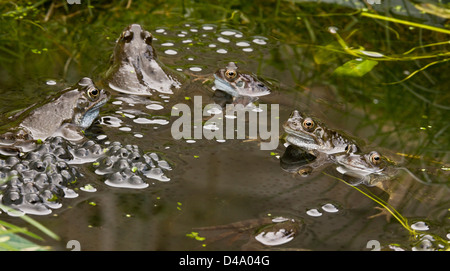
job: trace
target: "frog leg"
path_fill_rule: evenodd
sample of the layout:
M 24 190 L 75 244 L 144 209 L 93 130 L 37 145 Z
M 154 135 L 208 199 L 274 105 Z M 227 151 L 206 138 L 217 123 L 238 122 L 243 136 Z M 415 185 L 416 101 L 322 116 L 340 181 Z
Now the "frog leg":
M 377 206 L 373 208 L 378 210 L 380 211 L 376 214 L 370 216 L 366 218 L 371 219 L 381 216 L 385 216 L 387 222 L 389 223 L 392 216 L 392 215 L 386 208 L 382 207 L 379 207 Z
M 341 172 L 344 181 L 353 186 L 356 186 L 364 183 L 368 181 L 371 178 L 367 175 L 362 175 L 356 172 L 354 172 L 342 166 L 340 166 L 336 167 L 336 169 L 340 174 Z
M 239 104 L 241 104 L 245 106 L 249 105 L 249 104 L 254 102 L 259 99 L 257 97 L 243 96 L 238 96 L 233 99 L 233 103 L 234 105 Z
M 67 140 L 71 142 L 80 143 L 86 140 L 87 140 L 83 133 L 83 131 L 77 126 L 73 124 L 69 123 L 64 123 L 56 132 L 53 136 L 60 136 Z
M 0 155 L 9 156 L 15 156 L 19 154 L 20 152 L 19 148 L 12 146 L 6 146 L 0 145 Z

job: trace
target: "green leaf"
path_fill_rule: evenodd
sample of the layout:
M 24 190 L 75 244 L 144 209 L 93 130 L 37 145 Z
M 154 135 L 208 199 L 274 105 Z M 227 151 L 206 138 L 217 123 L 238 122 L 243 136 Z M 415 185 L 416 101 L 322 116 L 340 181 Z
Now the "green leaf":
M 370 71 L 378 64 L 378 61 L 371 60 L 367 59 L 361 61 L 357 60 L 351 60 L 345 63 L 341 66 L 336 69 L 333 73 L 333 75 L 342 76 L 346 76 L 361 77 L 363 76 Z

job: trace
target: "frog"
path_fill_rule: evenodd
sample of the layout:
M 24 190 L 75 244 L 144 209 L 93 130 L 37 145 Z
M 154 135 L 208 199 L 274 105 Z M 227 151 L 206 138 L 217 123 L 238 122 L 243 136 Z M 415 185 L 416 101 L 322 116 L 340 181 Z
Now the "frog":
M 305 150 L 316 156 L 320 155 L 320 153 L 327 155 L 347 153 L 357 153 L 360 149 L 356 141 L 356 140 L 347 135 L 342 132 L 337 132 L 326 127 L 323 123 L 316 119 L 305 115 L 296 110 L 294 110 L 288 119 L 283 125 L 284 130 L 287 135 L 285 139 L 289 143 Z
M 113 54 L 111 58 L 111 63 L 110 67 L 106 73 L 105 83 L 113 90 L 121 93 L 150 96 L 154 92 L 166 94 L 173 94 L 172 88 L 181 88 L 181 83 L 171 75 L 166 72 L 167 68 L 159 61 L 155 50 L 152 44 L 153 40 L 152 34 L 144 29 L 140 24 L 131 24 L 125 28 L 116 42 Z
M 289 145 L 280 160 L 280 164 L 282 169 L 288 172 L 293 172 L 305 177 L 309 176 L 331 166 L 336 170 L 333 173 L 350 185 L 354 186 L 363 185 L 367 187 L 376 187 L 390 194 L 388 202 L 395 206 L 405 195 L 405 189 L 398 185 L 395 180 L 400 168 L 394 157 L 388 157 L 371 148 L 367 151 L 363 151 L 358 145 L 356 141 L 342 132 L 335 131 L 328 128 L 322 123 L 315 119 L 305 116 L 295 109 L 283 126 L 287 134 L 286 139 Z M 382 213 L 389 219 L 391 215 L 382 208 Z
M 263 81 L 259 79 L 253 74 L 239 71 L 237 66 L 235 62 L 229 62 L 225 68 L 221 68 L 217 70 L 214 74 L 214 88 L 219 91 L 223 92 L 229 95 L 232 99 L 234 104 L 239 103 L 246 105 L 257 100 L 259 97 L 267 95 L 271 93 L 271 89 Z
M 332 159 L 337 164 L 336 171 L 342 174 L 342 179 L 349 184 L 353 186 L 363 185 L 367 187 L 374 187 L 386 192 L 389 196 L 387 201 L 389 205 L 395 208 L 399 206 L 401 201 L 403 200 L 408 193 L 408 189 L 412 184 L 409 180 L 415 180 L 418 178 L 405 168 L 400 166 L 397 161 L 393 161 L 394 157 L 388 157 L 375 150 L 364 153 L 353 153 L 333 156 Z M 385 208 L 379 207 L 374 207 L 381 212 L 367 218 L 373 218 L 384 215 L 388 223 L 393 215 Z M 411 175 L 412 179 L 406 179 L 407 182 L 400 183 L 397 178 L 396 178 L 401 170 L 404 170 Z
M 61 137 L 70 142 L 79 143 L 85 141 L 84 131 L 90 127 L 99 114 L 100 108 L 105 105 L 109 98 L 109 92 L 96 87 L 92 79 L 85 77 L 78 81 L 74 86 L 64 89 L 52 97 L 42 103 L 38 103 L 24 110 L 12 117 L 11 121 L 15 127 L 9 129 L 9 131 L 0 136 L 0 147 L 4 149 L 13 149 L 28 152 L 36 147 L 36 142 L 42 142 L 51 137 Z
M 331 158 L 337 165 L 336 170 L 344 176 L 344 180 L 348 181 L 351 185 L 357 185 L 361 183 L 367 186 L 375 186 L 383 181 L 391 179 L 397 172 L 395 164 L 379 153 L 378 151 L 373 150 L 367 153 L 351 153 L 331 156 Z
M 329 155 L 318 153 L 320 155 L 316 156 L 300 148 L 293 145 L 289 145 L 286 149 L 283 154 L 280 158 L 280 165 L 283 170 L 290 173 L 295 173 L 303 177 L 308 177 L 314 174 L 319 172 L 326 167 L 333 164 L 333 160 L 329 156 Z
M 205 236 L 205 243 L 209 246 L 213 244 L 216 244 L 222 247 L 224 246 L 230 246 L 236 242 L 241 242 L 241 250 L 284 250 L 278 247 L 287 244 L 299 235 L 302 230 L 304 225 L 302 221 L 294 218 L 283 216 L 276 216 L 268 217 L 254 218 L 222 225 L 218 225 L 206 227 L 193 228 L 195 231 L 199 231 L 198 236 Z M 224 240 L 224 244 L 219 243 Z
M 374 150 L 368 152 L 348 153 L 347 152 L 332 154 L 326 154 L 318 152 L 317 157 L 305 150 L 293 145 L 289 145 L 280 159 L 280 166 L 284 171 L 305 177 L 309 177 L 326 170 L 330 174 L 344 181 L 351 186 L 362 186 L 378 189 L 385 192 L 389 195 L 388 202 L 391 206 L 397 207 L 408 192 L 408 185 L 398 183 L 396 177 L 401 168 L 393 161 Z M 382 211 L 368 218 L 374 218 L 383 214 L 389 222 L 392 214 L 384 208 L 376 207 L 374 208 Z

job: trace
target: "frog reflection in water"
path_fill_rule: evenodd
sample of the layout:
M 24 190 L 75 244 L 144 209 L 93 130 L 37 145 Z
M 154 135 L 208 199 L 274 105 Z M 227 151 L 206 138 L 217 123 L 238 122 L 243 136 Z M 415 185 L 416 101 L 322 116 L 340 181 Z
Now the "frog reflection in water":
M 225 96 L 229 95 L 234 104 L 240 103 L 246 105 L 257 100 L 258 97 L 267 95 L 271 93 L 270 88 L 266 84 L 259 80 L 254 76 L 247 73 L 239 72 L 237 65 L 233 62 L 229 62 L 226 68 L 220 69 L 214 73 L 215 81 L 214 81 L 216 90 L 215 97 L 220 97 L 219 95 Z M 222 92 L 221 94 L 217 93 L 217 89 Z M 225 92 L 227 95 L 224 95 Z
M 389 201 L 394 202 L 403 197 L 404 193 L 399 188 L 395 192 L 389 187 L 393 178 L 397 173 L 397 169 L 395 165 L 376 151 L 371 151 L 367 153 L 362 152 L 354 140 L 347 136 L 327 128 L 323 124 L 312 118 L 303 116 L 296 109 L 283 126 L 287 134 L 286 141 L 291 144 L 287 148 L 280 160 L 280 164 L 283 170 L 290 172 L 295 172 L 305 177 L 317 172 L 333 164 L 337 172 L 341 174 L 343 179 L 348 183 L 352 185 L 357 185 L 376 186 L 391 194 Z
M 289 150 L 287 157 L 298 155 L 302 157 L 298 162 L 302 162 L 307 155 L 309 156 L 306 162 L 311 169 L 332 163 L 337 165 L 337 171 L 347 176 L 361 179 L 354 184 L 363 183 L 370 186 L 378 181 L 391 178 L 394 173 L 391 167 L 387 162 L 378 152 L 374 151 L 367 154 L 361 152 L 355 141 L 348 136 L 328 128 L 318 121 L 310 117 L 306 117 L 295 110 L 287 121 L 283 125 L 284 129 L 287 134 L 286 139 L 287 142 L 305 151 L 307 154 L 302 154 L 301 150 L 296 155 L 293 150 Z
M 200 232 L 198 236 L 206 236 L 205 242 L 209 245 L 214 243 L 223 248 L 223 246 L 229 247 L 236 242 L 241 242 L 242 246 L 241 247 L 242 250 L 255 250 L 274 249 L 274 247 L 280 246 L 288 243 L 297 237 L 303 227 L 302 222 L 291 218 L 281 217 L 266 217 L 257 219 L 253 219 L 222 225 L 207 227 L 193 229 Z M 220 241 L 226 241 L 222 244 L 219 244 Z
M 100 107 L 106 103 L 109 97 L 109 93 L 96 87 L 90 78 L 84 77 L 74 86 L 64 90 L 55 97 L 43 104 L 36 105 L 26 110 L 16 117 L 15 122 L 19 122 L 17 127 L 0 136 L 0 148 L 9 149 L 18 149 L 21 151 L 26 151 L 35 147 L 34 141 L 38 140 L 43 141 L 50 137 L 60 136 L 70 141 L 75 143 L 83 141 L 85 138 L 83 133 L 86 128 L 90 127 L 93 122 L 98 115 Z
M 163 70 L 162 65 L 157 59 L 156 53 L 152 45 L 153 36 L 149 32 L 145 30 L 138 24 L 132 24 L 125 29 L 117 41 L 112 59 L 112 65 L 108 71 L 106 76 L 109 87 L 116 91 L 129 94 L 144 95 L 151 95 L 153 91 L 168 94 L 172 94 L 172 88 L 180 88 L 180 83 L 169 75 Z
M 297 173 L 303 177 L 307 177 L 331 165 L 335 165 L 336 171 L 341 174 L 343 179 L 348 183 L 352 185 L 358 185 L 363 184 L 367 186 L 376 186 L 393 178 L 397 172 L 396 168 L 376 151 L 372 151 L 368 154 L 360 153 L 343 153 L 328 155 L 319 152 L 317 157 L 293 145 L 289 145 L 280 160 L 280 164 L 283 170 L 293 173 Z

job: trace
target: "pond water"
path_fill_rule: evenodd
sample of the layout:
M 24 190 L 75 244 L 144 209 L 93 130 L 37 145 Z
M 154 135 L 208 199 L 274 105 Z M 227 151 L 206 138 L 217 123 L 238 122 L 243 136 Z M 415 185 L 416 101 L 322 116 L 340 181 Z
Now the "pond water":
M 368 242 L 373 240 L 384 249 L 448 249 L 450 226 L 449 156 L 450 100 L 448 85 L 448 26 L 439 14 L 422 13 L 411 3 L 385 3 L 368 5 L 358 1 L 319 3 L 303 1 L 262 1 L 256 4 L 245 1 L 216 1 L 204 3 L 193 1 L 172 1 L 161 3 L 137 3 L 129 1 L 129 9 L 120 1 L 88 5 L 54 5 L 45 0 L 33 7 L 24 2 L 22 6 L 2 4 L 0 56 L 0 112 L 4 124 L 7 116 L 88 76 L 101 86 L 117 38 L 128 24 L 139 23 L 154 36 L 153 45 L 161 62 L 182 78 L 182 86 L 171 94 L 156 94 L 146 97 L 113 93 L 108 103 L 101 109 L 99 117 L 85 135 L 105 148 L 116 142 L 124 145 L 136 145 L 142 152 L 155 154 L 171 168 L 164 171 L 164 178 L 146 178 L 147 187 L 138 189 L 110 186 L 103 175 L 96 174 L 92 162 L 74 166 L 85 175 L 73 186 L 79 197 L 62 199 L 62 206 L 46 215 L 32 217 L 60 236 L 59 242 L 49 239 L 38 244 L 49 245 L 56 250 L 65 250 L 68 240 L 78 240 L 83 250 L 369 250 Z M 404 220 L 377 216 L 379 204 L 372 198 L 344 182 L 331 169 L 306 177 L 284 171 L 280 165 L 280 158 L 286 150 L 282 126 L 294 109 L 317 117 L 331 129 L 343 131 L 357 138 L 363 150 L 375 150 L 401 163 L 403 170 L 389 181 L 388 192 L 371 187 L 373 193 L 384 200 L 395 195 L 402 195 L 391 202 Z M 266 104 L 269 115 L 279 105 L 278 125 L 267 127 L 275 129 L 279 143 L 275 149 L 261 149 L 261 138 L 211 140 L 203 138 L 175 140 L 171 131 L 172 123 L 179 117 L 171 116 L 172 107 L 182 103 L 193 109 L 195 98 L 201 97 L 203 106 L 214 102 L 213 73 L 231 61 L 236 62 L 240 69 L 257 74 L 271 87 L 272 93 L 259 99 L 255 104 Z M 402 18 L 403 23 L 370 17 L 365 13 Z M 0 219 L 20 226 L 23 222 L 2 212 Z M 96 188 L 94 193 L 79 189 L 87 183 Z M 264 234 L 264 228 L 277 224 L 277 230 Z M 420 25 L 407 25 L 408 20 Z

